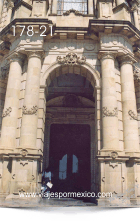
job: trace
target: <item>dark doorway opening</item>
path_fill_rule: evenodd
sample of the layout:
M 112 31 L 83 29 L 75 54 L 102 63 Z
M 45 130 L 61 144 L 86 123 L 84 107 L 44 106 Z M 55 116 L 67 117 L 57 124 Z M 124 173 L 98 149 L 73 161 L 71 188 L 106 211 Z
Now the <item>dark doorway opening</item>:
M 91 177 L 90 154 L 90 126 L 82 124 L 52 124 L 50 130 L 50 144 L 49 163 L 49 167 L 53 175 L 52 180 L 53 185 L 52 192 L 81 192 L 90 191 L 91 185 Z

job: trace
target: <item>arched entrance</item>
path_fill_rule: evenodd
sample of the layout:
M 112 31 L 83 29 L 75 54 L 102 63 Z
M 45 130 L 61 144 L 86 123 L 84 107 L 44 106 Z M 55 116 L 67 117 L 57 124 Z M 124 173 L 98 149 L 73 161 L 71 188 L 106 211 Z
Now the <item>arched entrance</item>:
M 95 159 L 96 155 L 97 136 L 96 131 L 96 106 L 95 87 L 96 83 L 95 79 L 87 69 L 80 66 L 64 67 L 62 66 L 57 68 L 47 77 L 52 80 L 47 81 L 46 104 L 46 115 L 44 139 L 43 168 L 43 171 L 47 169 L 51 171 L 53 175 L 52 180 L 53 185 L 52 192 L 77 192 L 94 191 L 96 183 L 95 177 L 96 177 L 95 171 L 96 163 Z

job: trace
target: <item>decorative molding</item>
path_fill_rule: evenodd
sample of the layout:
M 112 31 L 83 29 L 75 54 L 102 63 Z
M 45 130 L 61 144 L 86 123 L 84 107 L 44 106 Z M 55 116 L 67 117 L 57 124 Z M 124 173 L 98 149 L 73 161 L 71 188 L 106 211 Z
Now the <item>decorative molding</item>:
M 71 52 L 69 53 L 65 56 L 62 58 L 61 56 L 57 56 L 57 59 L 58 63 L 65 65 L 69 65 L 74 66 L 72 65 L 82 64 L 86 62 L 86 58 L 87 57 L 83 56 L 81 58 L 76 55 L 78 54 Z
M 12 179 L 15 179 L 15 174 L 13 174 L 12 177 Z
M 0 180 L 2 178 L 2 174 L 0 174 Z
M 68 120 L 72 119 L 77 120 L 82 120 L 82 119 L 90 121 L 89 120 L 93 121 L 91 120 L 95 120 L 95 114 L 93 113 L 94 114 L 88 113 L 90 114 L 84 113 L 75 113 L 67 112 L 69 113 L 63 112 L 59 112 L 51 114 L 53 113 L 48 113 L 47 111 L 46 116 L 46 120 L 48 121 L 52 121 L 50 122 L 55 121 L 60 121 L 58 120 L 62 121 L 62 119 L 66 119 Z
M 105 177 L 102 177 L 102 182 L 105 182 Z
M 20 165 L 21 163 L 24 167 L 27 163 L 28 165 L 28 160 L 26 161 L 24 161 L 20 160 Z
M 125 182 L 125 177 L 122 177 L 122 182 Z
M 71 51 L 75 50 L 77 46 L 77 43 L 75 42 L 68 42 L 67 44 L 67 48 Z
M 118 162 L 110 162 L 109 165 L 110 166 L 114 169 L 114 168 L 118 166 Z
M 110 156 L 113 158 L 111 159 L 116 159 L 118 157 L 118 153 L 114 151 L 110 153 L 112 154 Z
M 103 117 L 117 117 L 118 115 L 118 109 L 116 106 L 113 111 L 110 111 L 106 108 L 108 107 L 103 107 L 102 109 Z
M 12 108 L 10 106 L 8 109 L 7 107 L 5 111 L 3 111 L 2 117 L 10 116 L 10 114 L 12 110 Z
M 22 149 L 20 152 L 20 153 L 23 157 L 27 156 L 28 152 L 26 149 Z
M 131 110 L 129 110 L 128 113 L 129 115 L 131 120 L 138 120 L 138 118 L 136 114 Z
M 115 59 L 116 55 L 116 51 L 112 52 L 106 51 L 100 51 L 98 55 L 99 60 L 110 59 L 116 60 Z
M 31 115 L 35 114 L 36 116 L 38 109 L 37 105 L 34 106 L 30 109 L 26 109 L 28 108 L 24 105 L 22 109 L 23 114 L 26 115 Z
M 32 180 L 35 180 L 35 176 L 33 174 L 32 176 Z
M 95 44 L 90 43 L 86 43 L 85 42 L 84 47 L 87 51 L 93 51 L 95 48 Z
M 71 15 L 69 14 L 72 13 L 73 13 L 77 16 L 83 16 L 85 14 L 83 14 L 77 10 L 71 9 L 69 10 L 68 10 L 62 14 L 65 16 Z
M 22 188 L 17 191 L 21 193 L 26 192 L 23 188 L 22 186 Z

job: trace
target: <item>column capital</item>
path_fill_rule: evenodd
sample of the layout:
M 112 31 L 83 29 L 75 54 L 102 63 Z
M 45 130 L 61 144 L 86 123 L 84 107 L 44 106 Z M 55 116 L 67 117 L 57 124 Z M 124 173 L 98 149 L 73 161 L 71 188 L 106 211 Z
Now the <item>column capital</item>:
M 31 51 L 28 51 L 27 54 L 28 59 L 34 57 L 38 58 L 42 60 L 44 57 L 44 51 L 43 50 L 39 51 L 33 51 L 35 50 Z
M 134 57 L 130 56 L 132 55 L 126 54 L 128 55 L 125 55 L 118 57 L 118 60 L 121 66 L 124 64 L 129 64 L 134 65 L 132 64 L 137 62 Z
M 25 55 L 18 52 L 12 52 L 12 53 L 8 55 L 7 60 L 9 60 L 10 63 L 13 62 L 17 61 L 21 63 L 22 63 L 25 58 Z
M 116 51 L 99 51 L 98 58 L 100 60 L 108 59 L 112 59 L 115 60 L 117 53 Z

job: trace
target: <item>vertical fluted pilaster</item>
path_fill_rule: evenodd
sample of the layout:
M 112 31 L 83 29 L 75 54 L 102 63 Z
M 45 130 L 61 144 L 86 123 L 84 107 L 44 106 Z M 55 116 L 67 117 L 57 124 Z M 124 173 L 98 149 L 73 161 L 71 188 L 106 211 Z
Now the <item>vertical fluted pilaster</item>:
M 103 149 L 112 150 L 118 150 L 119 148 L 119 142 L 118 123 L 118 116 L 117 99 L 115 83 L 115 68 L 114 70 L 115 62 L 115 57 L 113 53 L 107 53 L 103 52 L 105 53 L 100 54 L 101 63 L 102 81 L 102 123 L 103 145 Z

